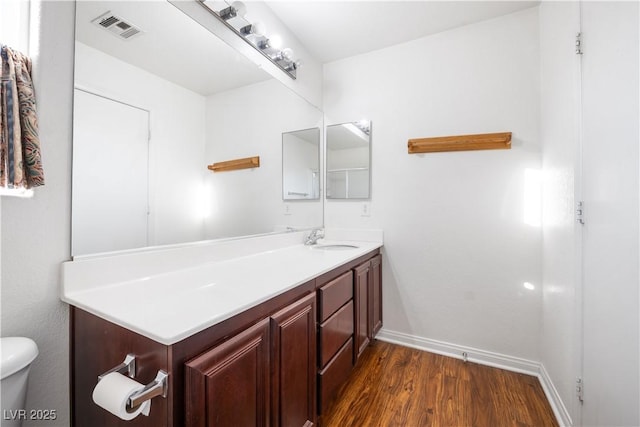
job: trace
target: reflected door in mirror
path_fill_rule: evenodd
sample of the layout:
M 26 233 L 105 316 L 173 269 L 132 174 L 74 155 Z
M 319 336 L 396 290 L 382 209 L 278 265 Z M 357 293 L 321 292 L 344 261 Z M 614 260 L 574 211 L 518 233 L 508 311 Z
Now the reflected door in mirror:
M 74 98 L 73 187 L 72 210 L 74 230 L 72 248 L 74 254 L 87 254 L 148 246 L 147 216 L 148 212 L 148 163 L 149 115 L 147 111 L 104 97 L 76 89 Z

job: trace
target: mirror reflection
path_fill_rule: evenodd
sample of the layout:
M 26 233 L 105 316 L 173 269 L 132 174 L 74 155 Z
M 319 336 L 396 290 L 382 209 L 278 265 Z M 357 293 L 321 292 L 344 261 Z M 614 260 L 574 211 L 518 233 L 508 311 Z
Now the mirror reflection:
M 76 32 L 72 212 L 72 252 L 73 256 L 126 249 L 279 232 L 291 227 L 304 228 L 322 226 L 322 206 L 320 201 L 286 210 L 281 195 L 282 170 L 281 134 L 291 129 L 308 129 L 322 126 L 322 113 L 166 1 L 94 1 L 76 3 Z M 208 164 L 260 155 L 260 168 L 214 174 L 206 169 Z
M 283 200 L 315 200 L 320 198 L 320 181 L 319 177 L 320 161 L 320 128 L 309 129 L 282 133 L 283 173 Z
M 371 121 L 360 120 L 362 121 L 332 125 L 327 127 L 326 136 L 327 141 L 326 158 L 326 185 L 327 199 L 366 199 L 370 198 L 371 177 L 370 172 L 371 144 Z

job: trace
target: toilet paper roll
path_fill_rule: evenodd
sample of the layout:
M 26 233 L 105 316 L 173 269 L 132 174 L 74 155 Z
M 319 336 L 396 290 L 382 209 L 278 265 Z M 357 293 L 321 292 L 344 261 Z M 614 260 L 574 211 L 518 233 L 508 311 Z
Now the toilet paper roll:
M 130 420 L 136 417 L 141 413 L 147 417 L 149 414 L 151 402 L 152 401 L 148 400 L 133 410 L 127 410 L 127 403 L 130 396 L 135 392 L 144 388 L 144 385 L 128 377 L 116 372 L 113 372 L 103 377 L 94 388 L 92 398 L 95 403 L 123 420 Z

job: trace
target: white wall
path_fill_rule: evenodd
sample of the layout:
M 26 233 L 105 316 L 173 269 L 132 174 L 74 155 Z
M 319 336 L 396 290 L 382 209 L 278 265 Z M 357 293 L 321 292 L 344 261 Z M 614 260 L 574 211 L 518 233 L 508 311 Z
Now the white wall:
M 384 298 L 385 330 L 538 361 L 541 302 L 541 228 L 524 224 L 525 170 L 541 168 L 538 128 L 539 116 L 539 54 L 537 8 L 449 31 L 370 53 L 327 64 L 324 70 L 324 107 L 329 124 L 363 119 L 372 119 L 372 196 L 370 217 L 359 217 L 362 202 L 327 201 L 325 222 L 328 227 L 383 228 L 385 233 Z M 407 139 L 414 137 L 468 134 L 501 131 L 513 131 L 513 149 L 505 150 L 407 155 Z M 533 291 L 523 288 L 524 281 L 536 285 Z
M 117 59 L 84 44 L 76 41 L 76 55 L 75 78 L 77 87 L 150 111 L 150 128 L 151 140 L 149 146 L 150 204 L 150 245 L 158 245 L 202 240 L 204 236 L 204 219 L 201 206 L 203 194 L 203 181 L 206 171 L 206 164 L 203 158 L 205 142 L 205 97 Z
M 260 167 L 229 172 L 209 173 L 206 179 L 207 190 L 210 195 L 211 213 L 206 222 L 206 238 L 214 238 L 271 232 L 286 227 L 306 227 L 322 225 L 322 202 L 318 200 L 282 201 L 282 133 L 316 127 L 322 128 L 322 113 L 276 80 L 267 81 L 220 93 L 207 97 L 207 142 L 205 160 L 208 164 L 241 158 L 260 156 Z M 285 216 L 285 204 L 289 210 Z
M 575 379 L 580 376 L 579 307 L 579 264 L 580 236 L 574 217 L 574 191 L 580 189 L 574 187 L 580 180 L 578 165 L 579 101 L 579 56 L 575 54 L 575 36 L 579 31 L 579 6 L 577 2 L 543 2 L 540 7 L 541 91 L 541 138 L 543 153 L 544 184 L 543 191 L 543 323 L 541 339 L 541 361 L 556 389 L 557 397 L 563 404 L 561 411 L 566 423 L 578 423 L 580 410 L 575 391 Z
M 33 365 L 30 377 L 27 404 L 29 408 L 57 410 L 58 419 L 53 423 L 35 421 L 25 422 L 24 426 L 69 425 L 69 367 L 68 308 L 60 299 L 59 271 L 61 262 L 70 260 L 71 152 L 72 120 L 74 21 L 74 3 L 66 1 L 44 1 L 35 3 L 31 22 L 41 22 L 41 28 L 32 34 L 30 55 L 34 60 L 34 76 L 46 186 L 36 189 L 34 199 L 5 198 L 2 202 L 2 295 L 1 299 L 2 321 L 2 336 L 18 335 L 34 338 L 41 353 Z

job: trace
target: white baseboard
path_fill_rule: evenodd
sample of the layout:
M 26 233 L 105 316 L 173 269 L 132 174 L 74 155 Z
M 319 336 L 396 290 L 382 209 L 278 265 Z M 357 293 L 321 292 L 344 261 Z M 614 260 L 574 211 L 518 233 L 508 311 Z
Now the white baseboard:
M 463 360 L 463 353 L 467 353 L 467 360 L 471 362 L 525 374 L 536 376 L 540 373 L 540 363 L 524 359 L 478 349 L 426 338 L 419 337 L 398 332 L 382 329 L 376 337 L 377 339 L 423 350 L 434 353 Z
M 538 377 L 547 398 L 559 424 L 567 427 L 572 426 L 572 420 L 567 410 L 543 365 L 539 362 L 469 347 L 388 330 L 383 328 L 375 337 L 381 341 L 393 343 L 462 360 L 464 352 L 468 361 L 484 365 Z
M 540 382 L 560 426 L 568 427 L 573 426 L 572 418 L 553 383 L 543 364 L 540 364 L 540 372 L 538 376 Z

